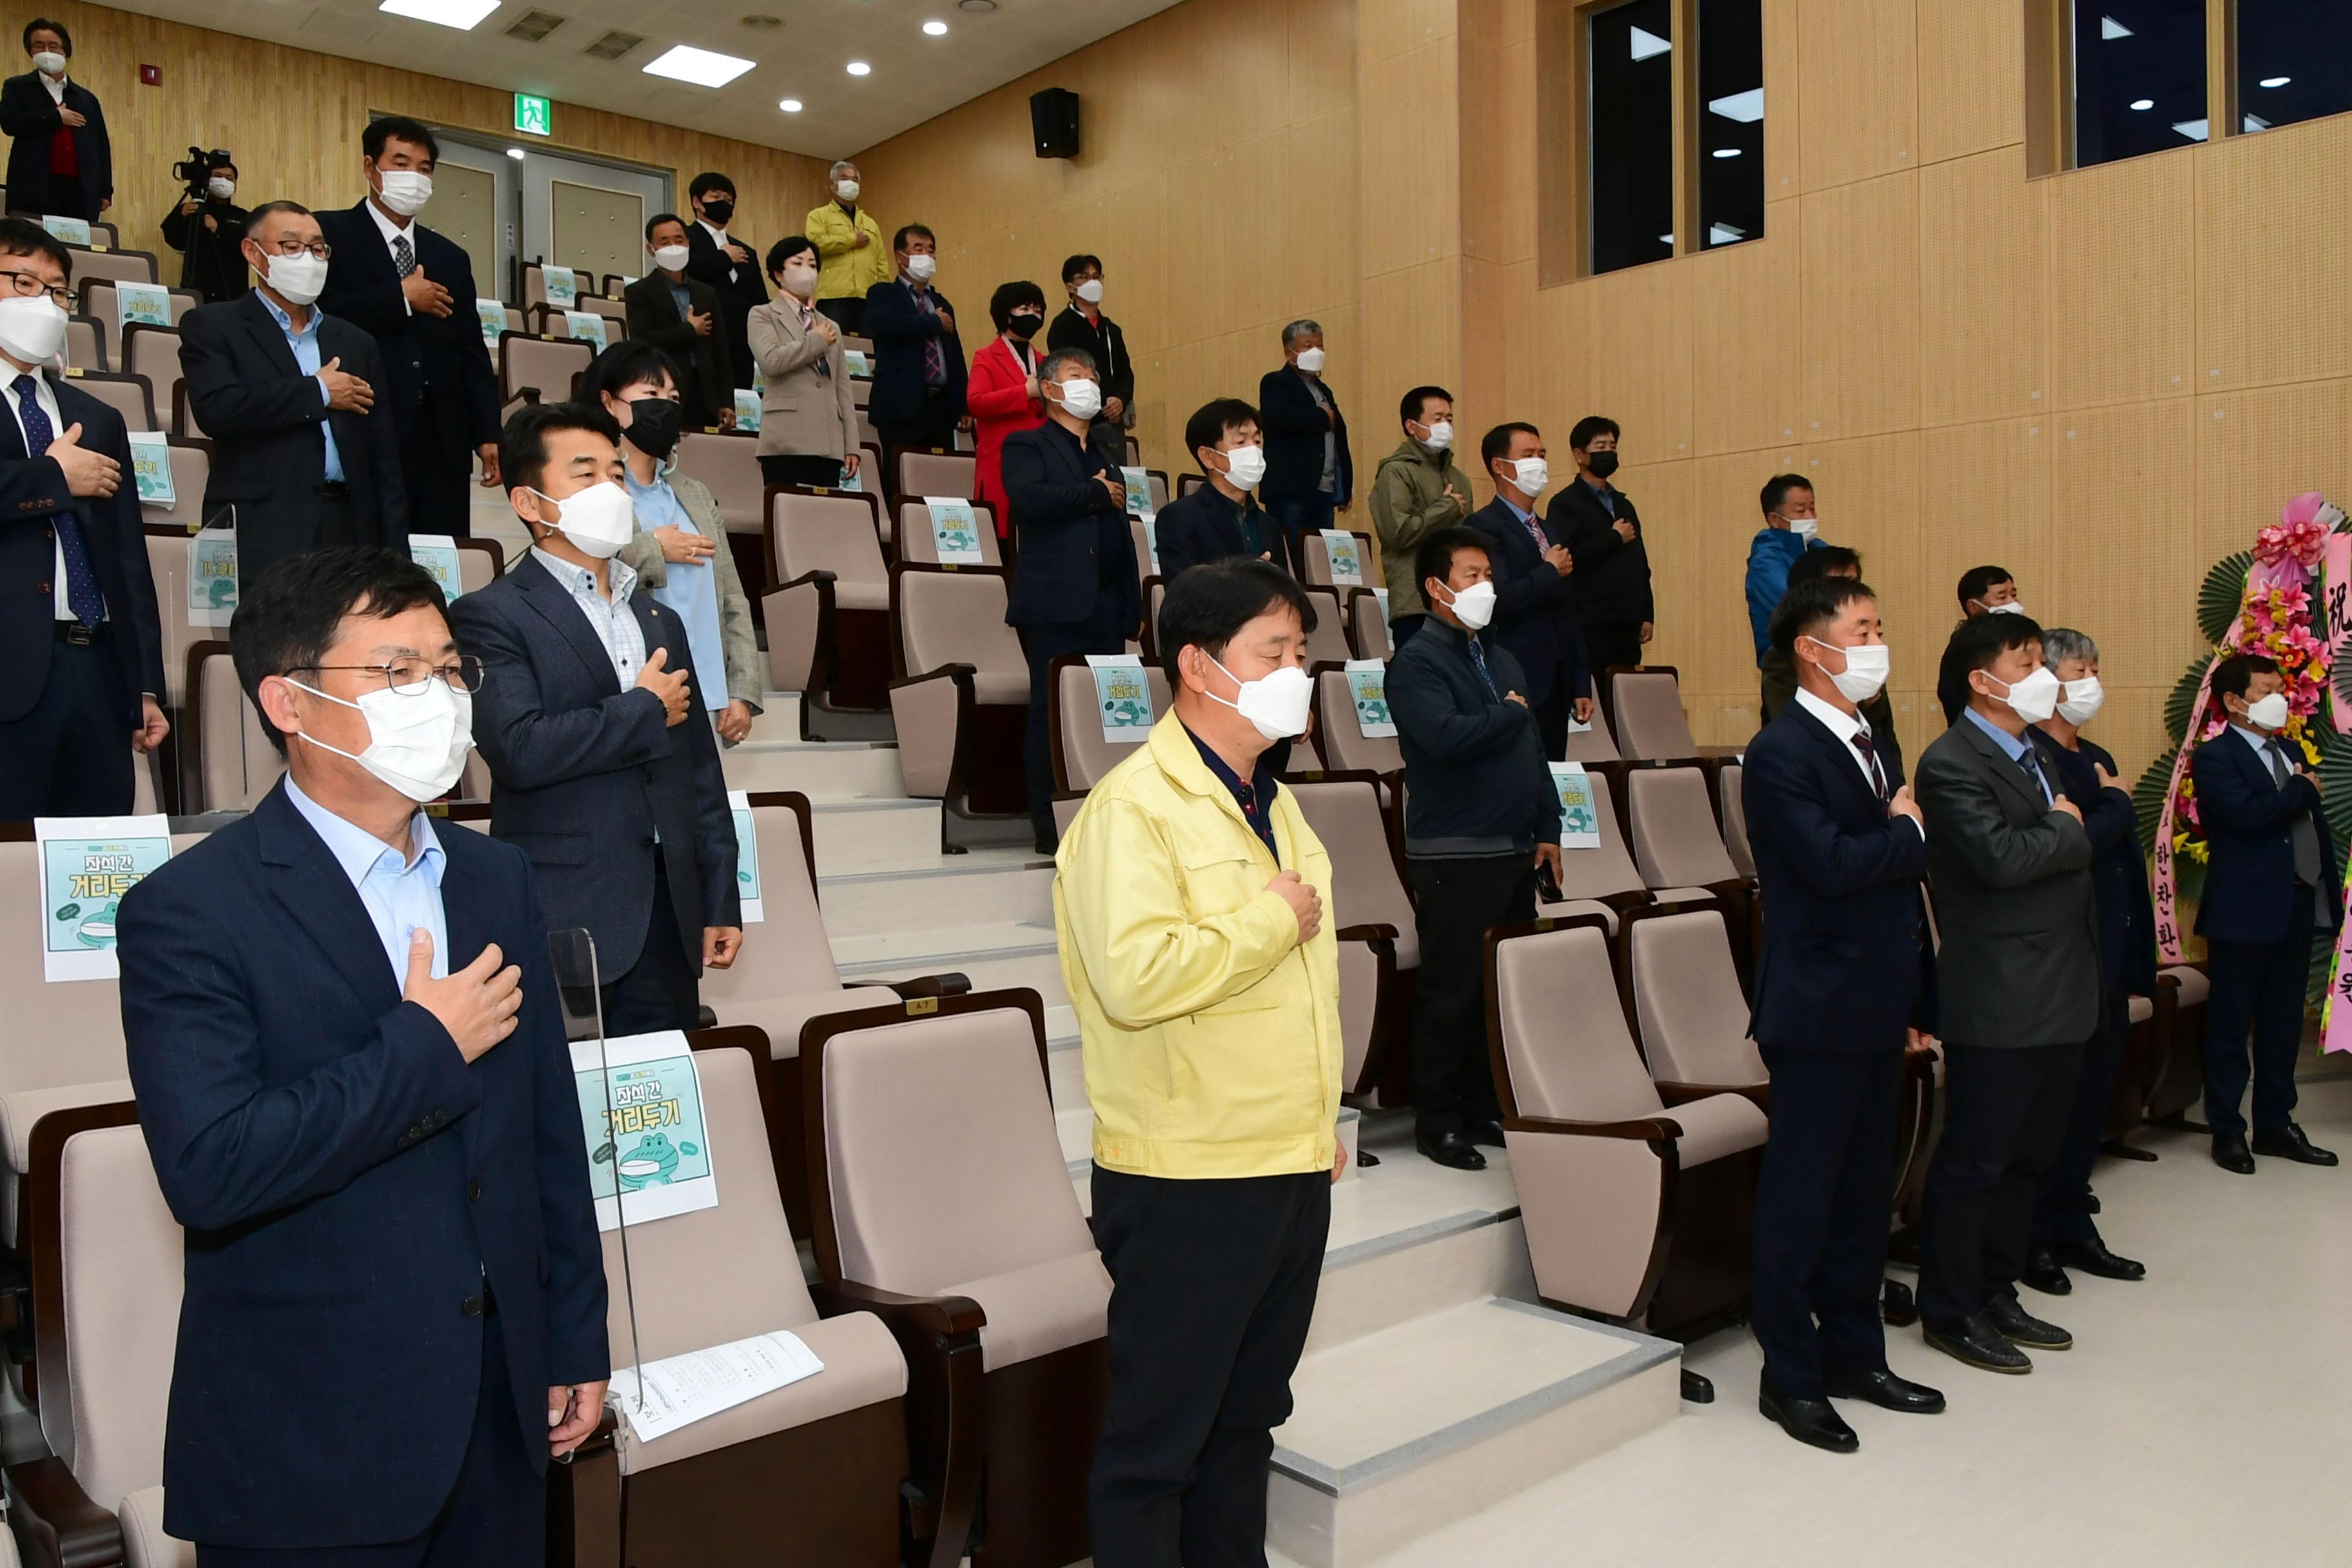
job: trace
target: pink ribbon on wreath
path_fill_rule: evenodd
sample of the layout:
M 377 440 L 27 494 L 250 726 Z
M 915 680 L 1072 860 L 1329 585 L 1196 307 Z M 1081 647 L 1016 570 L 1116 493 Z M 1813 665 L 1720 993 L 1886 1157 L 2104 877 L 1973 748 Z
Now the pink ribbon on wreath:
M 2208 709 L 2212 673 L 2219 661 L 2218 657 L 2209 664 L 2201 681 L 2171 768 L 2156 838 L 2152 896 L 2155 907 L 2160 963 L 2173 966 L 2183 962 L 2183 944 L 2178 915 L 2177 882 L 2174 861 L 2175 817 L 2179 793 Z M 2352 1010 L 2347 1010 L 2347 1023 L 2352 1023 Z

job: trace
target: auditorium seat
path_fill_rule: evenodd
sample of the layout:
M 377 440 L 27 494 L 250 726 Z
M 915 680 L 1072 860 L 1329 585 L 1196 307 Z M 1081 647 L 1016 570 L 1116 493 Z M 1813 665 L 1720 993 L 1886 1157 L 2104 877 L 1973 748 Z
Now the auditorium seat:
M 176 407 L 176 398 L 184 379 L 181 358 L 181 335 L 177 331 L 143 323 L 133 323 L 124 331 L 122 368 L 130 374 L 145 377 L 151 389 L 152 407 L 158 411 Z
M 2128 1030 L 2123 1059 L 2118 1069 L 2102 1136 L 2111 1152 L 2132 1158 L 2145 1157 L 2121 1144 L 2143 1121 L 2150 1090 L 2163 1070 L 2168 1052 L 2171 1014 L 2179 985 L 2178 978 L 2158 977 L 2154 996 L 2132 995 L 2128 997 Z
M 261 726 L 257 714 L 241 689 L 226 641 L 205 640 L 194 643 L 188 651 L 182 744 L 191 794 L 183 803 L 193 812 L 253 809 L 284 771 L 284 762 Z
M 1318 586 L 1340 588 L 1339 598 L 1346 599 L 1354 588 L 1364 585 L 1361 582 L 1341 584 L 1338 583 L 1334 574 L 1328 544 L 1320 531 L 1310 531 L 1304 536 L 1305 567 L 1304 584 Z M 1368 568 L 1372 559 L 1370 535 L 1359 532 L 1354 535 L 1357 542 L 1359 567 Z
M 66 362 L 68 368 L 86 372 L 108 370 L 110 366 L 106 355 L 99 321 L 94 317 L 84 312 L 68 318 L 65 347 Z
M 76 284 L 81 289 L 80 311 L 97 324 L 105 369 L 124 369 L 123 333 L 120 302 L 112 279 L 93 279 L 85 283 L 77 274 Z M 169 291 L 170 318 L 174 329 L 186 311 L 204 302 L 201 295 L 193 290 L 175 288 Z
M 975 493 L 976 459 L 970 456 L 922 448 L 901 448 L 893 455 L 894 481 L 890 488 L 893 498 L 936 496 L 970 498 Z
M 1599 915 L 1612 936 L 1617 931 L 1618 915 L 1625 910 L 1651 902 L 1652 897 L 1631 855 L 1619 825 L 1613 795 L 1602 773 L 1591 772 L 1592 797 L 1598 820 L 1599 846 L 1587 848 L 1563 847 L 1559 879 L 1561 901 L 1539 905 L 1539 913 L 1549 918 L 1588 913 Z M 1689 889 L 1694 895 L 1704 895 L 1704 889 Z
M 747 535 L 756 540 L 761 531 L 765 485 L 757 457 L 758 437 L 751 433 L 688 431 L 680 439 L 676 465 L 681 472 L 702 482 L 710 491 L 729 533 Z
M 873 384 L 869 377 L 851 377 L 851 388 L 854 406 L 862 411 L 870 406 Z
M 1735 870 L 1745 879 L 1755 879 L 1757 872 L 1748 836 L 1743 794 L 1744 768 L 1739 762 L 1727 762 L 1717 773 L 1719 816 L 1724 843 Z
M 940 555 L 929 507 L 920 499 L 902 499 L 898 504 L 896 531 L 892 544 L 896 558 L 920 564 L 940 564 Z M 1003 563 L 993 509 L 985 502 L 973 501 L 970 503 L 979 536 L 980 564 L 995 566 Z
M 876 350 L 872 340 L 864 336 L 844 335 L 840 341 L 845 355 L 854 353 L 865 355 L 866 369 L 863 375 L 853 371 L 853 379 L 870 380 L 872 366 Z
M 1026 811 L 1023 753 L 1029 682 L 1026 660 L 1015 633 L 1004 621 L 1009 573 L 1002 567 L 921 567 L 900 561 L 889 570 L 891 647 L 894 672 L 888 693 L 906 792 L 912 798 L 942 800 L 949 818 L 1011 816 Z
M 2147 1095 L 2145 1113 L 2148 1121 L 2200 1128 L 2204 1084 L 2203 1052 L 2206 1011 L 2211 982 L 2202 966 L 2171 965 L 2159 970 L 2158 1004 L 2168 1011 L 2166 1050 Z
M 1567 736 L 1563 757 L 1557 760 L 1587 763 L 1620 761 L 1620 753 L 1613 738 L 1613 731 L 1601 706 L 1597 702 L 1591 710 L 1589 729 L 1582 731 L 1571 730 Z
M 1158 628 L 1166 592 L 1165 581 L 1156 574 L 1146 576 L 1141 585 L 1141 593 L 1146 613 L 1141 642 L 1144 655 L 1149 661 L 1159 662 L 1161 657 L 1158 640 Z
M 152 252 L 115 249 L 101 251 L 69 246 L 71 253 L 70 280 L 77 289 L 95 280 L 123 281 L 153 285 L 159 281 L 156 258 Z
M 1349 656 L 1347 626 L 1342 608 L 1340 591 L 1331 586 L 1301 584 L 1302 589 L 1316 616 L 1316 627 L 1308 635 L 1307 647 L 1309 663 L 1343 660 Z
M 1177 477 L 1175 496 L 1180 500 L 1198 489 L 1208 487 L 1209 482 L 1205 476 L 1198 472 L 1188 472 Z
M 1680 700 L 1677 672 L 1674 667 L 1647 665 L 1635 668 L 1614 668 L 1605 672 L 1609 700 L 1603 705 L 1611 711 L 1617 745 L 1626 760 L 1679 760 L 1697 757 L 1701 751 L 1693 739 Z
M 1737 1308 L 1748 1293 L 1755 1184 L 1769 1123 L 1756 1100 L 1732 1088 L 1661 1085 L 1650 1077 L 1627 1029 L 1603 923 L 1598 916 L 1583 915 L 1492 930 L 1486 935 L 1488 1037 L 1510 1163 L 1539 1295 L 1548 1303 L 1675 1337 Z
M 1157 556 L 1152 538 L 1153 524 L 1139 517 L 1129 516 L 1129 524 L 1139 585 L 1159 574 Z
M 812 1117 L 811 1182 L 819 1301 L 830 1310 L 873 1310 L 890 1323 L 908 1356 L 914 1479 L 938 1525 L 929 1561 L 953 1564 L 971 1531 L 971 1560 L 1000 1568 L 1048 1568 L 1087 1555 L 1086 1488 L 1108 1388 L 1105 1321 L 1110 1288 L 1076 1198 L 1049 1100 L 1042 1004 L 1034 991 L 1009 990 L 944 998 L 922 1016 L 912 1006 L 818 1019 L 803 1035 L 801 1066 Z
M 459 538 L 453 542 L 457 549 L 461 593 L 473 593 L 488 586 L 505 573 L 505 552 L 499 541 L 488 538 Z
M 206 440 L 173 435 L 167 437 L 169 460 L 174 495 L 171 504 L 142 503 L 142 520 L 150 528 L 164 525 L 183 539 L 200 526 L 203 499 L 209 474 L 211 444 Z
M 1374 979 L 1375 997 L 1366 1035 L 1347 1039 L 1347 1056 L 1357 1065 L 1357 1075 L 1342 1080 L 1343 1092 L 1369 1089 L 1362 1072 L 1379 1070 L 1372 1059 L 1405 1050 L 1411 1026 L 1412 982 L 1420 956 L 1414 911 L 1379 796 L 1381 779 L 1367 772 L 1329 772 L 1311 777 L 1286 776 L 1280 786 L 1289 791 L 1332 863 L 1332 885 L 1327 895 L 1327 914 L 1343 951 L 1352 946 L 1365 951 L 1342 962 Z
M 1323 755 L 1334 771 L 1368 772 L 1386 780 L 1402 771 L 1403 764 L 1399 740 L 1393 737 L 1372 737 L 1364 735 L 1351 689 L 1344 667 L 1318 665 L 1315 673 L 1315 734 Z
M 72 384 L 79 389 L 114 408 L 124 419 L 128 430 L 152 432 L 163 428 L 158 422 L 152 385 L 145 376 L 122 374 L 92 373 L 75 377 Z
M 1370 587 L 1359 587 L 1347 596 L 1348 627 L 1349 640 L 1355 657 L 1387 661 L 1394 656 L 1395 644 L 1382 606 L 1381 595 Z
M 1747 1089 L 1765 1085 L 1769 1075 L 1756 1044 L 1748 1037 L 1751 1007 L 1741 986 L 1721 908 L 1685 902 L 1640 908 L 1623 913 L 1619 942 L 1643 1050 L 1653 1077 L 1664 1083 L 1702 1083 Z
M 1106 738 L 1097 702 L 1092 670 L 1083 656 L 1064 656 L 1054 660 L 1050 722 L 1055 791 L 1085 794 L 1142 743 L 1142 731 L 1132 740 L 1116 742 Z M 1170 711 L 1171 693 L 1164 670 L 1157 664 L 1146 664 L 1145 673 L 1152 719 L 1155 722 Z
M 1723 841 L 1705 772 L 1697 766 L 1650 766 L 1604 763 L 1594 770 L 1622 790 L 1627 809 L 1629 840 L 1644 881 L 1662 901 L 1692 896 L 1694 889 L 1722 900 L 1741 974 L 1748 973 L 1754 952 L 1755 883 L 1738 871 Z
M 1171 498 L 1170 478 L 1165 472 L 1155 469 L 1146 469 L 1148 495 L 1151 511 L 1155 514 L 1166 509 Z M 1139 457 L 1130 456 L 1127 466 L 1138 466 Z
M 502 332 L 494 356 L 499 366 L 502 419 L 520 405 L 560 402 L 571 400 L 575 380 L 593 360 L 593 348 L 584 342 L 543 339 L 528 333 Z
M 874 530 L 873 498 L 846 493 L 817 494 L 781 487 L 767 492 L 770 558 L 779 585 L 762 598 L 771 684 L 775 689 L 802 691 L 803 734 L 814 739 L 825 732 L 824 715 L 840 711 L 876 712 L 887 708 L 893 659 L 890 645 L 891 578 Z

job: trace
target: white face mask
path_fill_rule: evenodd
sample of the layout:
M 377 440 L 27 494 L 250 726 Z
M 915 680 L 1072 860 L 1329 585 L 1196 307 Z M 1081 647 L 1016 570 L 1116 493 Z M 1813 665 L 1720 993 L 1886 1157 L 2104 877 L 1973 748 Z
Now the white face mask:
M 1228 450 L 1223 454 L 1227 463 L 1225 477 L 1229 483 L 1244 491 L 1252 490 L 1262 481 L 1266 468 L 1266 461 L 1262 446 L 1244 446 Z
M 1071 380 L 1060 384 L 1061 406 L 1069 416 L 1083 420 L 1092 420 L 1103 408 L 1103 397 L 1099 384 L 1093 380 Z
M 787 265 L 782 270 L 782 277 L 783 289 L 794 297 L 804 300 L 812 297 L 818 279 L 819 272 L 817 268 Z
M 366 721 L 371 741 L 362 753 L 346 752 L 303 732 L 299 738 L 319 749 L 354 761 L 373 776 L 419 804 L 439 798 L 458 782 L 472 747 L 470 694 L 458 691 L 438 678 L 427 679 L 422 691 L 403 691 L 385 688 L 369 691 L 354 703 L 289 679 L 287 683 L 325 700 L 358 710 Z
M 1310 374 L 1318 374 L 1325 368 L 1326 351 L 1318 346 L 1301 351 L 1297 355 L 1296 363 L 1298 369 Z
M 65 75 L 68 68 L 67 56 L 54 51 L 41 51 L 32 55 L 31 58 L 37 69 L 42 73 L 53 78 L 60 78 Z
M 1818 521 L 1814 519 L 1800 519 L 1788 521 L 1788 530 L 1808 544 L 1818 536 Z
M 433 182 L 429 175 L 412 170 L 389 170 L 380 172 L 382 201 L 384 206 L 401 216 L 412 216 L 428 204 L 433 192 Z
M 1305 668 L 1287 665 L 1259 679 L 1242 681 L 1213 657 L 1210 661 L 1238 686 L 1237 700 L 1232 700 L 1208 693 L 1211 699 L 1233 709 L 1246 718 L 1265 739 L 1275 741 L 1298 736 L 1306 731 L 1313 696 L 1313 683 Z
M 1540 456 L 1517 459 L 1514 465 L 1515 485 L 1531 500 L 1539 496 L 1549 486 L 1549 472 L 1548 460 Z
M 860 181 L 853 180 L 845 180 L 837 183 L 835 188 L 839 200 L 845 204 L 854 204 L 858 198 L 861 188 Z
M 534 489 L 531 493 L 559 507 L 559 516 L 554 525 L 576 549 L 593 558 L 607 559 L 617 553 L 635 536 L 635 525 L 632 500 L 619 484 L 607 480 L 589 487 L 559 502 Z
M 916 254 L 908 257 L 906 263 L 906 270 L 908 276 L 919 282 L 928 282 L 936 275 L 937 262 L 935 256 L 928 254 Z
M 2039 723 L 2053 716 L 2064 686 L 2048 667 L 2044 666 L 2008 688 L 2005 702 L 2029 724 Z M 1988 673 L 1988 679 L 1998 684 L 2001 683 Z
M 0 349 L 22 365 L 37 366 L 52 361 L 63 344 L 68 321 L 67 314 L 46 295 L 0 298 Z
M 1076 286 L 1074 292 L 1078 300 L 1088 304 L 1098 304 L 1104 295 L 1104 284 L 1099 279 L 1083 280 Z
M 232 198 L 236 188 L 235 180 L 224 177 L 214 177 L 207 182 L 207 191 L 214 199 L 226 202 Z
M 2021 602 L 2012 601 L 2009 603 L 1986 606 L 1987 613 L 1994 615 L 2011 615 L 2021 616 L 2027 614 Z
M 2266 732 L 2273 732 L 2284 727 L 2290 716 L 2290 707 L 2284 692 L 2273 692 L 2248 705 L 2245 717 L 2247 723 Z
M 292 304 L 306 306 L 314 303 L 323 291 L 331 262 L 305 251 L 296 256 L 275 254 L 268 256 L 268 268 L 266 277 L 269 287 Z
M 1444 452 L 1450 448 L 1454 436 L 1451 421 L 1438 421 L 1426 426 L 1426 436 L 1422 438 L 1421 444 L 1433 452 Z
M 1474 632 L 1484 628 L 1490 623 L 1496 607 L 1496 591 L 1492 581 L 1482 581 L 1457 591 L 1450 590 L 1451 599 L 1447 606 L 1466 629 Z
M 1845 669 L 1829 676 L 1835 689 L 1846 700 L 1859 704 L 1872 699 L 1882 689 L 1891 671 L 1891 650 L 1885 645 L 1857 645 L 1841 648 L 1809 636 L 1806 639 L 1820 647 L 1842 653 L 1845 660 Z
M 658 267 L 669 271 L 677 272 L 684 269 L 690 257 L 690 248 L 683 244 L 657 247 L 652 252 L 653 258 Z
M 2064 696 L 2056 708 L 2057 714 L 2071 723 L 2079 726 L 2088 722 L 2098 712 L 2104 702 L 2104 689 L 2097 675 L 2064 682 Z

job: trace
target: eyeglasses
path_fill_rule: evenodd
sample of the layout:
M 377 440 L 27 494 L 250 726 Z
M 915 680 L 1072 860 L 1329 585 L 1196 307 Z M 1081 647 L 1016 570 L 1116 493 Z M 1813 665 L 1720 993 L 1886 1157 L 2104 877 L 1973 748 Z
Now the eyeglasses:
M 256 240 L 257 247 L 268 255 L 278 255 L 290 258 L 301 254 L 307 249 L 310 255 L 321 260 L 331 259 L 331 246 L 323 240 L 304 244 L 299 240 L 289 237 L 270 245 Z
M 482 687 L 486 674 L 482 661 L 476 656 L 459 656 L 452 664 L 437 664 L 420 658 L 400 658 L 380 665 L 309 667 L 314 671 L 344 670 L 378 675 L 389 689 L 402 696 L 425 696 L 431 681 L 437 679 L 456 691 L 471 694 Z
M 29 272 L 11 269 L 0 269 L 0 276 L 9 279 L 14 294 L 20 297 L 32 297 L 45 293 L 69 314 L 79 307 L 79 291 L 68 287 L 47 284 L 37 275 Z

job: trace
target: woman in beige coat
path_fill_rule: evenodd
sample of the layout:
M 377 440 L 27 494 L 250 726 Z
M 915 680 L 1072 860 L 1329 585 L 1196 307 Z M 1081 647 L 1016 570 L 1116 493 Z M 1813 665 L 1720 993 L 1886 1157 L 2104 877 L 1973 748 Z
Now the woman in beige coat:
M 836 323 L 815 310 L 813 301 L 820 265 L 816 247 L 803 235 L 780 239 L 767 254 L 767 270 L 780 290 L 773 299 L 751 310 L 746 322 L 750 351 L 764 378 L 758 453 L 766 483 L 833 487 L 857 472 L 860 457 L 857 414 Z

